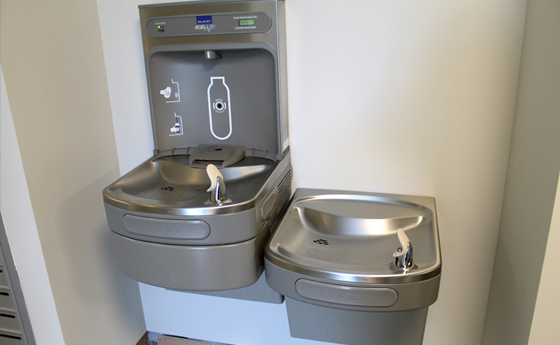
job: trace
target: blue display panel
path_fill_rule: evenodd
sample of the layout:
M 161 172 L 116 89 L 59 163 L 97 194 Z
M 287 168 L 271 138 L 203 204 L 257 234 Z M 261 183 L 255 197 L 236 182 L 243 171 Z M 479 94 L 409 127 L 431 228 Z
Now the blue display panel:
M 197 24 L 211 24 L 212 22 L 212 16 L 198 16 L 196 17 L 197 21 Z

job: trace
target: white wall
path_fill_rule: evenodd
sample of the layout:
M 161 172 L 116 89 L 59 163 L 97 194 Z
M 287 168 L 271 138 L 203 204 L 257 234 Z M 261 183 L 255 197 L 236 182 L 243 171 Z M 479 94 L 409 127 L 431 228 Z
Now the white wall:
M 287 17 L 290 130 L 295 187 L 330 188 L 434 196 L 437 201 L 443 257 L 443 274 L 439 300 L 430 308 L 424 344 L 477 344 L 480 340 L 485 312 L 500 216 L 516 93 L 526 1 L 477 1 L 453 2 L 438 0 L 429 2 L 409 1 L 362 1 L 286 0 Z M 147 329 L 154 331 L 234 344 L 310 344 L 314 342 L 289 338 L 284 306 L 264 305 L 172 292 L 140 284 Z M 151 155 L 145 82 L 139 82 L 144 76 L 136 5 L 147 1 L 121 1 L 117 6 L 108 0 L 97 0 L 120 165 L 123 173 Z M 138 133 L 126 133 L 119 124 L 139 123 Z M 132 81 L 123 93 L 122 80 Z
M 22 163 L 3 75 L 0 67 L 0 172 L 0 206 L 8 239 L 26 304 L 35 340 L 37 345 L 64 344 L 64 342 L 42 250 L 32 209 Z
M 118 1 L 104 0 L 97 1 L 107 77 L 111 108 L 113 119 L 119 164 L 121 174 L 124 174 L 152 155 L 153 144 L 150 113 L 142 46 L 138 10 L 137 5 L 156 1 L 122 0 Z
M 12 145 L 16 136 L 18 146 L 8 146 L 16 156 L 8 168 L 10 174 L 18 174 L 19 179 L 2 181 L 3 194 L 5 184 L 13 193 L 2 199 L 2 205 L 22 217 L 6 224 L 15 248 L 16 264 L 24 277 L 33 272 L 29 265 L 41 264 L 41 251 L 33 252 L 39 239 L 50 286 L 45 288 L 47 296 L 51 290 L 57 314 L 42 315 L 53 319 L 32 320 L 34 329 L 41 331 L 36 336 L 42 344 L 57 345 L 95 345 L 105 341 L 114 344 L 135 344 L 145 331 L 137 283 L 119 273 L 115 264 L 102 201 L 102 189 L 119 177 L 119 170 L 104 62 L 96 1 L 52 0 L 1 0 L 0 5 L 0 55 L 6 92 L 13 121 Z M 29 219 L 29 203 L 21 209 L 12 210 L 16 202 L 27 201 L 24 196 L 27 191 L 33 214 Z M 22 234 L 17 231 L 28 231 L 30 248 L 21 248 Z M 44 275 L 39 275 L 35 283 L 39 289 L 48 283 Z M 40 308 L 47 301 L 28 301 L 29 309 Z M 20 183 L 22 190 L 14 191 L 11 183 Z M 35 294 L 27 294 L 26 298 L 36 298 Z M 40 338 L 50 332 L 47 339 Z M 21 182 L 24 177 L 27 187 Z

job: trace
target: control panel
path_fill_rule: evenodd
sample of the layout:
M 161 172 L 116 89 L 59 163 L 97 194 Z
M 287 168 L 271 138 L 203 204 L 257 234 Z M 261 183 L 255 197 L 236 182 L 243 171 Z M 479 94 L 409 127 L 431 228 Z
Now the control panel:
M 155 37 L 188 36 L 197 35 L 220 34 L 257 33 L 269 31 L 271 24 L 271 19 L 267 14 L 260 12 L 254 13 L 238 13 L 228 14 L 206 15 L 179 16 L 157 17 L 152 18 L 147 21 L 147 31 L 150 36 Z

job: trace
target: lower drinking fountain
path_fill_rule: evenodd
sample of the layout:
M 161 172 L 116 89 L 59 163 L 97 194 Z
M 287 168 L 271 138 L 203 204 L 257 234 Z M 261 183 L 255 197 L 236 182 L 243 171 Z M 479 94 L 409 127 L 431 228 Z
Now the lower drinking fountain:
M 433 198 L 412 196 L 311 189 L 298 189 L 277 229 L 265 248 L 265 269 L 267 284 L 286 298 L 290 330 L 293 337 L 347 344 L 374 344 L 378 345 L 421 344 L 429 305 L 433 304 L 438 296 L 441 273 L 441 258 L 435 202 Z

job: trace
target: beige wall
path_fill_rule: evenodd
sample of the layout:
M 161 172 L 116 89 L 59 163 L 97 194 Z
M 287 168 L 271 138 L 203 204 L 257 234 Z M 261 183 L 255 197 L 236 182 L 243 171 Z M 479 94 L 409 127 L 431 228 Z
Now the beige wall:
M 0 67 L 0 172 L 0 206 L 12 256 L 14 260 L 18 277 L 24 297 L 34 336 L 37 345 L 64 344 L 63 338 L 40 242 L 23 169 L 19 147 L 17 140 L 3 75 Z
M 560 260 L 560 184 L 559 182 L 556 195 L 553 213 L 540 283 L 530 332 L 529 345 L 556 345 L 560 337 L 560 329 L 557 316 L 560 306 L 559 285 L 560 287 L 560 274 L 558 271 L 558 264 Z
M 290 140 L 296 187 L 326 188 L 435 196 L 437 202 L 443 258 L 443 271 L 439 300 L 430 308 L 425 336 L 425 345 L 469 345 L 478 343 L 481 337 L 499 225 L 516 95 L 526 4 L 526 0 L 466 1 L 286 0 Z M 249 345 L 305 344 L 309 341 L 290 338 L 284 306 L 274 306 L 181 293 L 140 284 L 147 328 L 151 330 L 220 342 Z M 104 48 L 113 109 L 126 108 L 137 99 L 144 103 L 147 96 L 145 81 L 134 83 L 144 77 L 137 5 L 151 1 L 135 0 L 98 0 Z M 151 154 L 144 143 L 152 141 L 151 134 L 139 131 L 133 136 L 121 125 L 115 127 L 120 167 L 133 167 Z M 113 112 L 114 124 L 135 124 L 148 118 L 146 107 L 140 112 L 132 111 Z M 133 81 L 124 90 L 122 80 Z M 145 157 L 138 157 L 139 149 L 145 150 Z M 127 64 L 121 62 L 126 54 Z
M 137 283 L 119 274 L 114 263 L 101 195 L 101 190 L 119 176 L 118 167 L 96 1 L 73 1 L 69 0 L 33 1 L 1 0 L 1 35 L 0 57 L 31 202 L 61 327 L 66 345 L 99 344 L 101 338 L 111 338 L 110 344 L 131 344 L 138 340 L 144 331 L 144 327 Z
M 560 1 L 528 0 L 525 33 L 519 85 L 503 210 L 482 344 L 527 345 L 541 276 L 541 270 L 549 233 L 560 169 L 560 115 L 560 40 L 558 34 L 560 30 Z

